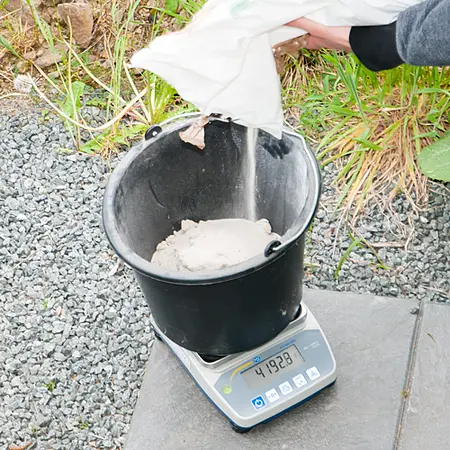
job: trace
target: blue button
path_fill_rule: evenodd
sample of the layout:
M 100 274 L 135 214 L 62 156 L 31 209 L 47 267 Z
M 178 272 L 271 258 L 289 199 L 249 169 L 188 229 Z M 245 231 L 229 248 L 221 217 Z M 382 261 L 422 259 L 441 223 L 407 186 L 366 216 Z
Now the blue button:
M 252 403 L 255 409 L 257 410 L 261 409 L 266 406 L 266 404 L 262 396 L 258 396 L 252 400 Z
M 259 363 L 261 361 L 261 357 L 259 356 L 257 356 L 253 358 L 253 360 L 255 363 Z

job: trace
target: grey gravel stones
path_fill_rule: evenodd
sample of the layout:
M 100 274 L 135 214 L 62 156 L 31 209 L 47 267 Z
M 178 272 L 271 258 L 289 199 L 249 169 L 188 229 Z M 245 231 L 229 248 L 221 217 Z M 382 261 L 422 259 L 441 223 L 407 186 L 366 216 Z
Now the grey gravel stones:
M 443 302 L 450 301 L 450 184 L 433 185 L 427 207 L 419 213 L 413 211 L 411 205 L 401 196 L 393 200 L 394 215 L 383 213 L 375 202 L 366 209 L 356 228 L 356 232 L 351 233 L 356 237 L 360 237 L 373 247 L 355 247 L 346 260 L 336 279 L 335 272 L 344 252 L 352 242 L 347 231 L 340 228 L 339 217 L 333 217 L 333 211 L 336 195 L 331 185 L 335 171 L 332 166 L 327 166 L 324 171 L 324 190 L 321 206 L 309 236 L 306 259 L 309 266 L 304 283 L 309 287 L 345 291 L 349 291 L 395 297 L 399 296 L 417 299 Z
M 129 269 L 116 266 L 117 260 L 107 243 L 101 224 L 101 203 L 110 167 L 99 158 L 62 150 L 72 147 L 70 135 L 59 120 L 50 116 L 45 121 L 39 113 L 19 112 L 12 116 L 0 116 L 0 334 L 0 448 L 34 442 L 37 449 L 114 449 L 123 446 L 152 342 L 149 319 L 149 310 Z M 444 301 L 448 299 L 450 275 L 449 196 L 445 187 L 435 187 L 430 199 L 430 210 L 411 216 L 415 229 L 407 250 L 389 247 L 378 248 L 379 262 L 370 250 L 356 248 L 344 264 L 337 280 L 334 275 L 337 264 L 350 242 L 347 234 L 336 236 L 338 221 L 331 215 L 334 192 L 329 188 L 333 168 L 327 167 L 325 173 L 323 202 L 309 237 L 307 253 L 308 269 L 305 281 L 309 287 L 352 291 Z M 408 240 L 406 228 L 412 210 L 400 197 L 393 204 L 398 214 L 398 223 L 386 218 L 373 206 L 358 227 L 359 233 L 373 245 Z M 387 271 L 379 267 L 380 261 L 393 269 Z
M 152 338 L 150 331 L 149 311 L 129 270 L 119 270 L 113 277 L 109 275 L 117 260 L 107 243 L 101 227 L 101 208 L 103 188 L 109 169 L 100 158 L 74 153 L 61 152 L 61 148 L 71 148 L 70 136 L 56 117 L 44 122 L 40 114 L 19 114 L 0 117 L 0 337 L 0 448 L 34 442 L 37 449 L 109 449 L 122 447 L 137 396 Z

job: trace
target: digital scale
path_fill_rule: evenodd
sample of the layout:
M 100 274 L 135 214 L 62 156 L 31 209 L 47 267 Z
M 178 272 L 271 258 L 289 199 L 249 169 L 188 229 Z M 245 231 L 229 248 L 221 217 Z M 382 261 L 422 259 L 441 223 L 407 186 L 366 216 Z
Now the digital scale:
M 167 338 L 159 329 L 151 316 L 151 322 L 156 336 L 167 344 L 196 383 L 210 401 L 227 417 L 236 432 L 246 432 L 259 424 L 267 422 L 310 399 L 324 389 L 332 385 L 336 379 L 336 361 L 327 340 L 318 322 L 306 306 L 302 303 L 299 315 L 288 327 L 275 338 L 261 346 L 250 351 L 223 357 L 214 361 L 207 360 L 197 353 L 184 349 Z

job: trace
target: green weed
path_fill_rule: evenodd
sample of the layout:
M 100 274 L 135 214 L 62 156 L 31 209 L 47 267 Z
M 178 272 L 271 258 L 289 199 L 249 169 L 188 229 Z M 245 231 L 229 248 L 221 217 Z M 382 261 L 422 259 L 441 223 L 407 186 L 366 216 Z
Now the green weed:
M 56 386 L 56 382 L 57 381 L 53 380 L 48 381 L 50 382 L 44 383 L 44 385 L 49 392 L 53 392 L 55 390 Z
M 78 426 L 80 430 L 88 429 L 89 427 L 89 423 L 87 421 L 83 421 L 80 417 L 79 421 L 79 425 Z
M 7 39 L 1 35 L 0 36 L 0 46 L 3 47 L 15 56 L 18 57 L 20 57 L 13 47 Z
M 340 270 L 341 270 L 343 265 L 353 250 L 358 247 L 363 248 L 361 244 L 361 239 L 357 238 L 359 239 L 352 240 L 351 244 L 349 246 L 342 256 L 335 271 L 334 276 L 336 278 L 338 278 Z

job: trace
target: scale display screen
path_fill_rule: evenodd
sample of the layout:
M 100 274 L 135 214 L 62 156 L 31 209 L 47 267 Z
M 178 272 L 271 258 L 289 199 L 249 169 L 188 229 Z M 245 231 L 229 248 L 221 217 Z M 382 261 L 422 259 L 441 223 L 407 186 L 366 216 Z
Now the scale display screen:
M 241 373 L 248 385 L 252 388 L 263 385 L 288 370 L 297 366 L 305 361 L 295 345 L 292 345 L 287 348 L 245 371 Z

